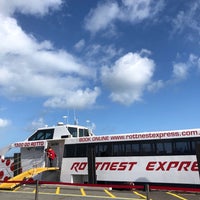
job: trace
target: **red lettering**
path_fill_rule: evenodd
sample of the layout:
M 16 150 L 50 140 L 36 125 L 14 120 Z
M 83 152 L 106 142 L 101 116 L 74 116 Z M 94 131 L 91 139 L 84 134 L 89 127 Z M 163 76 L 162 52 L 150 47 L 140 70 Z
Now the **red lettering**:
M 120 162 L 113 162 L 110 167 L 110 171 L 111 169 L 112 171 L 116 170 L 119 163 Z
M 101 167 L 100 170 L 103 170 L 105 166 L 105 170 L 108 170 L 111 163 L 112 162 L 104 162 Z
M 80 137 L 79 140 L 79 142 L 84 142 L 91 141 L 91 138 L 89 137 Z
M 191 171 L 198 171 L 198 164 L 196 160 L 195 163 L 194 161 L 191 167 Z
M 167 162 L 167 161 L 163 162 L 157 162 L 159 163 L 159 167 L 155 170 L 157 171 L 160 170 L 165 171 L 164 166 Z
M 119 165 L 118 171 L 119 170 L 120 171 L 124 171 L 127 167 L 128 162 L 121 162 Z
M 95 165 L 96 170 L 98 170 L 99 166 L 102 165 L 102 162 L 96 162 Z
M 105 141 L 109 140 L 109 136 L 102 136 L 98 137 L 99 136 L 96 137 L 92 137 L 92 141 Z
M 35 142 L 31 142 L 31 146 L 35 147 L 33 146 L 35 146 Z
M 74 171 L 78 172 L 78 167 L 80 163 L 81 162 L 77 162 L 73 163 L 73 164 L 70 169 L 71 170 L 76 170 Z
M 188 170 L 194 171 L 198 171 L 198 164 L 195 160 L 195 162 L 187 161 L 181 161 L 183 162 L 175 161 L 170 162 L 164 161 L 165 162 L 157 161 L 159 162 L 153 161 L 151 161 L 147 163 L 146 170 L 149 171 L 169 171 L 176 168 L 177 171 L 190 171 Z M 96 162 L 95 165 L 96 170 L 100 170 L 120 171 L 125 171 L 125 170 L 129 171 L 133 170 L 134 166 L 138 163 L 136 162 Z M 75 170 L 76 172 L 85 170 L 87 166 L 88 163 L 86 162 L 74 162 L 71 167 L 70 170 Z
M 15 147 L 23 147 L 25 145 L 22 143 L 15 143 Z
M 166 162 L 168 161 L 163 162 L 157 161 L 159 162 L 153 161 L 152 161 L 147 164 L 146 169 L 148 171 L 155 171 L 153 170 L 157 171 L 161 170 L 162 171 L 168 171 L 174 168 L 177 168 L 177 171 L 190 171 L 188 170 L 194 171 L 198 171 L 198 164 L 197 162 L 185 161 L 180 162 L 178 161 Z M 156 167 L 157 165 L 157 169 Z M 191 170 L 190 168 L 191 166 Z
M 84 170 L 86 168 L 87 164 L 87 162 L 77 162 L 73 163 L 73 164 L 70 169 L 71 170 L 75 170 L 77 172 L 81 170 Z
M 82 162 L 79 166 L 78 170 L 84 170 L 86 168 L 87 164 L 87 162 Z
M 186 161 L 184 162 L 185 161 L 181 162 L 178 168 L 178 171 L 181 171 L 182 169 L 186 171 L 188 171 L 189 165 L 190 167 L 191 162 Z
M 182 135 L 185 136 L 198 135 L 198 131 L 194 130 L 192 131 L 184 131 L 183 130 Z
M 127 169 L 130 171 L 133 169 L 134 165 L 138 164 L 136 163 L 138 162 L 129 162 L 128 164 L 131 166 Z
M 167 168 L 166 171 L 168 171 L 172 168 L 176 168 L 178 166 L 179 162 L 177 161 L 173 161 L 175 162 L 171 162 L 169 163 Z
M 149 162 L 146 167 L 146 170 L 151 171 L 153 171 L 156 163 L 158 162 Z
M 117 171 L 122 171 L 126 170 L 131 171 L 133 168 L 137 163 L 138 162 L 96 162 L 95 165 L 96 170 L 107 170 L 114 171 L 119 170 Z M 85 170 L 85 169 L 87 166 L 87 162 L 74 162 L 71 167 L 70 170 L 75 170 L 77 172 L 81 170 Z

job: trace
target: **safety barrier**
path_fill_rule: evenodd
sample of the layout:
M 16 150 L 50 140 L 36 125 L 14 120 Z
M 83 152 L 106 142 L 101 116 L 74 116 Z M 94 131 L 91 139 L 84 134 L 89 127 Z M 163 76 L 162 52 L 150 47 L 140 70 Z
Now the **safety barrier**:
M 78 187 L 76 186 L 85 187 L 100 188 L 119 189 L 139 190 L 142 190 L 146 192 L 146 199 L 149 200 L 150 200 L 150 194 L 151 190 L 170 191 L 189 192 L 191 192 L 200 193 L 200 187 L 183 187 L 167 186 L 149 185 L 150 184 L 138 185 L 134 185 L 133 183 L 121 185 L 109 184 L 87 184 L 77 183 L 57 182 L 41 181 L 37 180 L 33 180 L 29 179 L 30 180 L 16 181 L 18 180 L 12 181 L 0 181 L 0 183 L 12 183 L 18 185 L 35 185 L 35 200 L 38 200 L 38 196 L 39 190 L 38 185 L 43 185 L 41 184 L 48 185 L 71 186 Z
M 200 188 L 199 186 L 195 187 L 188 187 L 170 186 L 154 185 L 146 184 L 142 185 L 126 184 L 97 184 L 81 183 L 77 183 L 59 182 L 47 181 L 28 179 L 30 180 L 23 180 L 17 181 L 19 180 L 12 181 L 6 180 L 8 181 L 0 181 L 0 185 L 2 183 L 17 183 L 20 185 L 27 184 L 36 184 L 37 180 L 40 185 L 44 184 L 45 185 L 54 185 L 73 186 L 77 186 L 84 187 L 82 186 L 90 187 L 99 188 L 103 188 L 122 189 L 133 189 L 131 190 L 138 189 L 147 190 L 145 189 L 152 190 L 159 190 L 163 191 L 167 190 L 174 191 L 195 192 L 200 193 Z M 145 187 L 148 186 L 148 188 Z
M 59 170 L 59 168 L 53 167 L 44 167 L 46 168 L 42 167 L 44 168 L 33 168 L 21 173 L 22 174 L 19 174 L 9 179 L 10 180 L 1 184 L 0 185 L 0 189 L 12 189 L 17 186 L 17 183 L 11 182 L 13 181 L 17 181 L 15 180 L 19 181 L 28 180 L 30 179 L 31 181 L 34 177 L 36 175 L 42 172 L 47 171 L 52 171 Z

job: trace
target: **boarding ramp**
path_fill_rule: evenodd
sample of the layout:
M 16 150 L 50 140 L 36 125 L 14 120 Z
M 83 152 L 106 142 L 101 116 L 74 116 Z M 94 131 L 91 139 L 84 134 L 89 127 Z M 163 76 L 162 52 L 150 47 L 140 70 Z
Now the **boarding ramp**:
M 27 180 L 34 177 L 35 176 L 43 172 L 50 171 L 60 170 L 59 169 L 58 167 L 40 167 L 38 168 L 33 168 L 26 171 L 9 179 L 10 180 L 1 184 L 0 185 L 0 189 L 6 189 L 10 190 L 14 188 L 19 185 L 21 181 Z M 18 180 L 19 182 L 19 183 L 17 182 Z

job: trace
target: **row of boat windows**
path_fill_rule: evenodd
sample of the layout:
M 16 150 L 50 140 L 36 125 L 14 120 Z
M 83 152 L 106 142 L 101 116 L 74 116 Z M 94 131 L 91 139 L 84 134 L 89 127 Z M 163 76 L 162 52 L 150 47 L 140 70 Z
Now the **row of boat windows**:
M 28 138 L 28 141 L 41 140 L 53 139 L 54 133 L 54 129 L 46 129 L 42 130 L 39 130 L 34 134 L 32 136 Z M 72 136 L 73 137 L 79 137 L 77 136 L 82 137 L 89 136 L 89 134 L 88 129 L 78 129 L 74 127 L 68 127 L 68 130 Z M 64 138 L 66 137 L 68 137 L 64 135 L 60 137 Z
M 198 142 L 200 145 L 200 138 L 196 138 L 194 139 L 189 139 L 167 140 L 163 141 L 159 140 L 154 141 L 122 142 L 115 142 L 84 144 L 71 144 L 65 145 L 63 158 L 64 157 L 87 157 L 88 151 L 88 149 L 93 147 L 94 149 L 94 153 L 96 157 L 119 156 L 141 156 L 164 155 L 195 155 L 196 153 L 196 146 Z

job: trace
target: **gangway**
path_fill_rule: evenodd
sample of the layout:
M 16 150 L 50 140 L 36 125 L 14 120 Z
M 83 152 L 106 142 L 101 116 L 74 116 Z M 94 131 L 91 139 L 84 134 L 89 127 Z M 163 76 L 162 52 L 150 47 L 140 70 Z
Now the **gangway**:
M 21 181 L 26 180 L 35 176 L 36 175 L 37 175 L 42 172 L 47 171 L 57 170 L 60 168 L 56 167 L 41 167 L 39 168 L 33 168 L 21 173 L 20 174 L 15 176 L 12 178 L 10 178 L 8 182 L 3 182 L 5 183 L 0 184 L 0 189 L 8 189 L 10 190 L 14 188 L 21 183 L 20 182 Z M 16 182 L 14 181 L 20 181 L 18 182 L 20 183 Z

